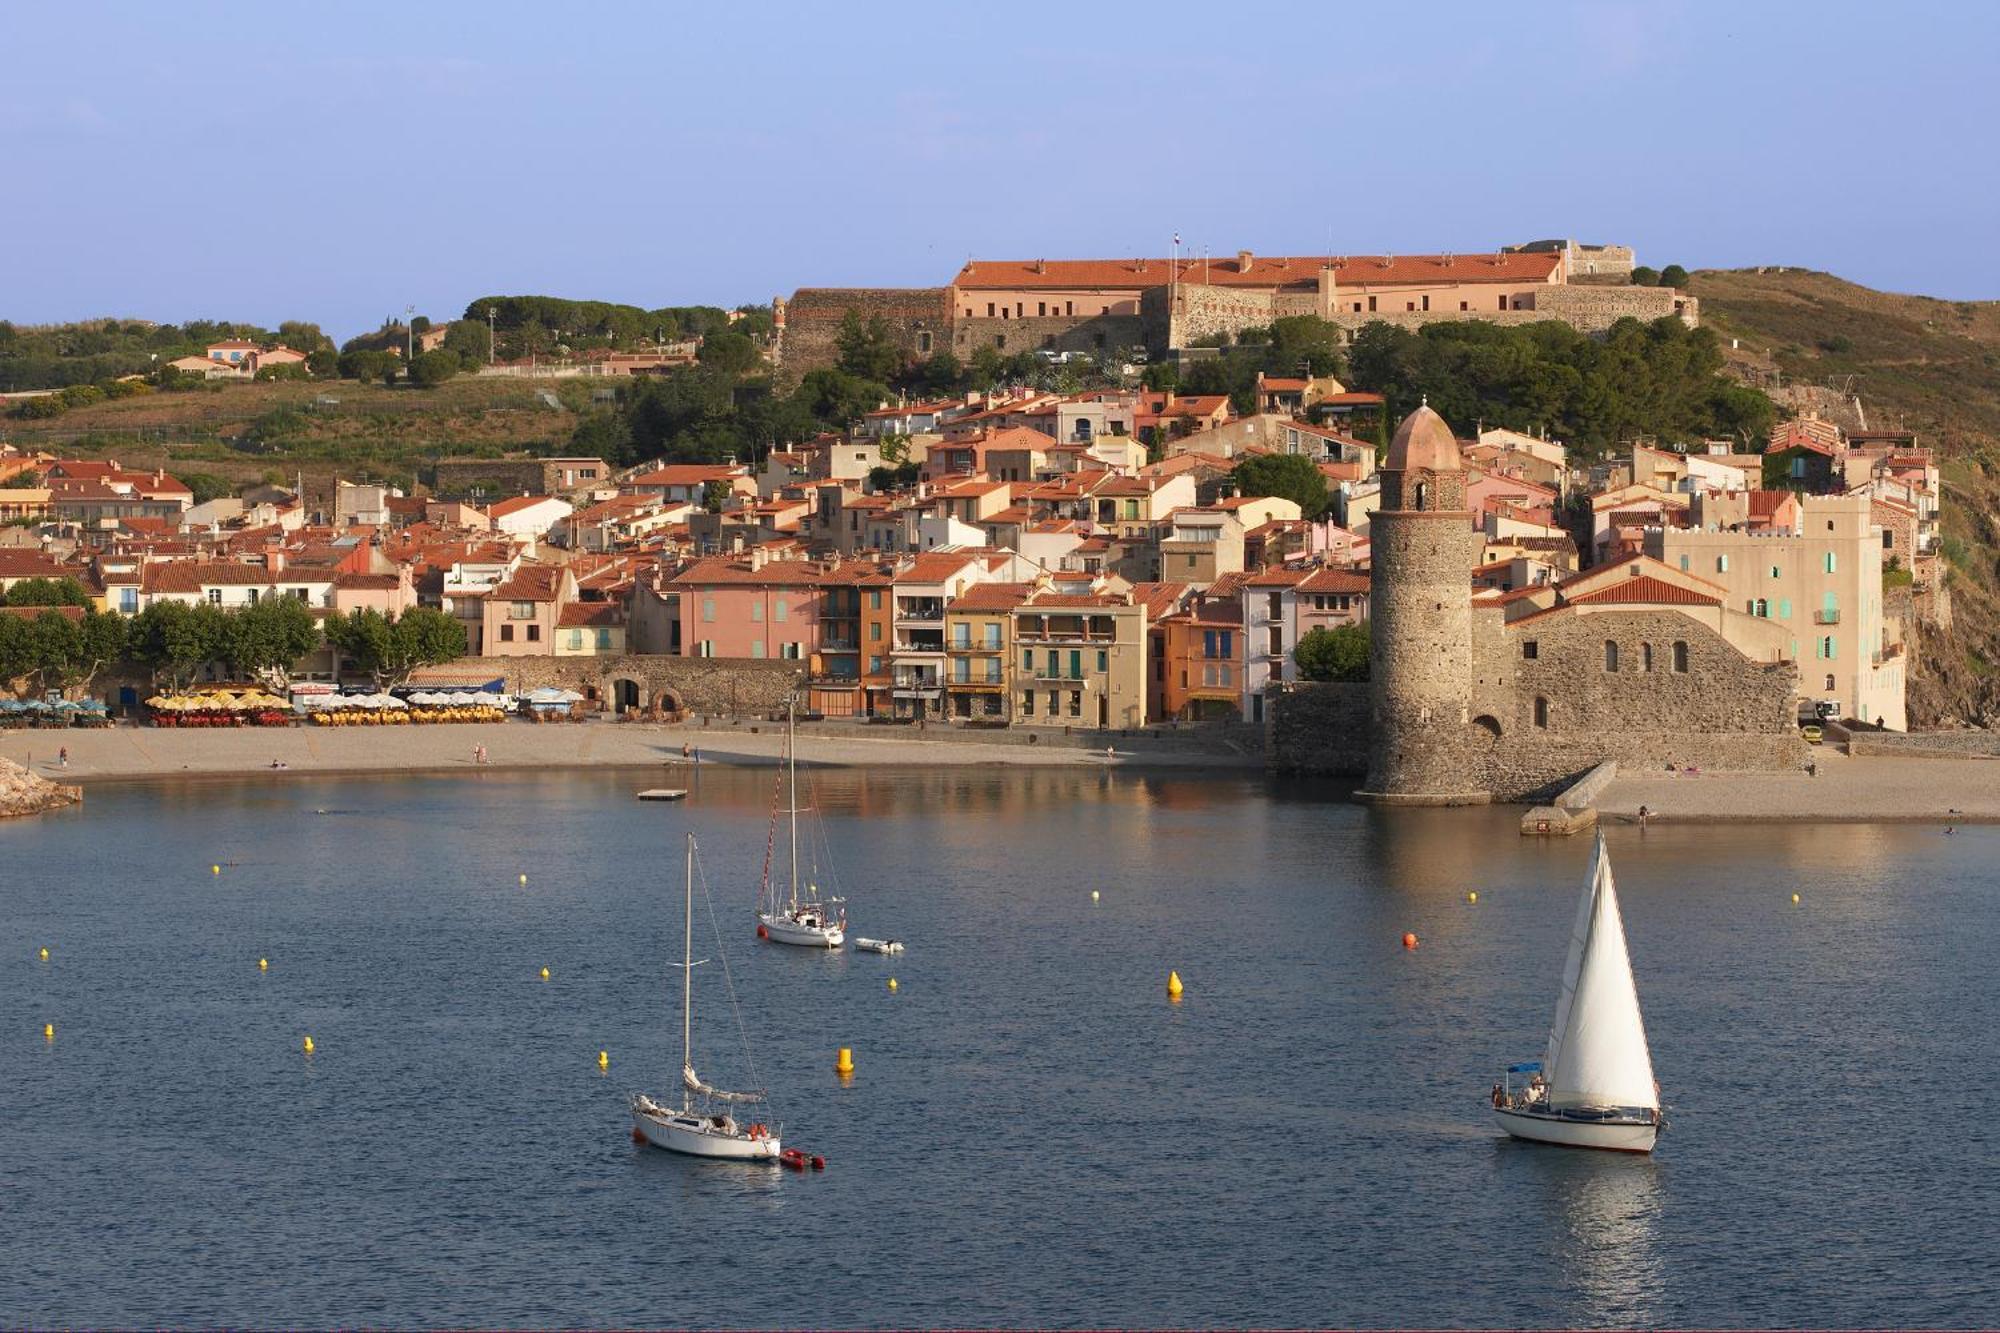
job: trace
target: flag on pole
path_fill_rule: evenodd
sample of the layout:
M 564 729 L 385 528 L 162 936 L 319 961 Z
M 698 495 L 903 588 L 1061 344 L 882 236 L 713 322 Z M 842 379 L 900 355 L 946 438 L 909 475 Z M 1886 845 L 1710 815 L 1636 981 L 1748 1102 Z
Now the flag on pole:
M 1181 244 L 1181 235 L 1176 231 L 1173 237 L 1173 244 L 1176 248 Z

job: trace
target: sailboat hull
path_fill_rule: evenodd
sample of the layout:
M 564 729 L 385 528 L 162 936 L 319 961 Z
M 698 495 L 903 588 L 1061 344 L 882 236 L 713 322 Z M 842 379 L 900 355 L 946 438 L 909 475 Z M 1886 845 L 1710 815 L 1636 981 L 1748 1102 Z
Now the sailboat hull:
M 1501 1127 L 1516 1138 L 1564 1146 L 1648 1154 L 1653 1150 L 1658 1132 L 1658 1122 L 1621 1120 L 1583 1120 L 1495 1107 L 1494 1116 Z
M 662 1108 L 649 1110 L 634 1106 L 633 1117 L 635 1129 L 649 1145 L 686 1155 L 715 1159 L 777 1162 L 782 1149 L 779 1138 L 773 1134 L 753 1138 L 739 1129 L 724 1129 L 714 1125 L 714 1118 L 683 1114 Z
M 773 942 L 797 946 L 831 949 L 839 948 L 845 940 L 844 930 L 838 926 L 822 926 L 801 924 L 782 914 L 760 913 L 758 918 L 768 938 Z

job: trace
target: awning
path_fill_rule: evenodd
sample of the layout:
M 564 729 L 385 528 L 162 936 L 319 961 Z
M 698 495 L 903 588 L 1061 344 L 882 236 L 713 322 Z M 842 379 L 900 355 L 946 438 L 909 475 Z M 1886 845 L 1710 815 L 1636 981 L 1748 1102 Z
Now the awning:
M 1540 1061 L 1531 1062 L 1512 1065 L 1508 1067 L 1506 1072 L 1510 1074 L 1527 1074 L 1540 1073 L 1543 1069 Z

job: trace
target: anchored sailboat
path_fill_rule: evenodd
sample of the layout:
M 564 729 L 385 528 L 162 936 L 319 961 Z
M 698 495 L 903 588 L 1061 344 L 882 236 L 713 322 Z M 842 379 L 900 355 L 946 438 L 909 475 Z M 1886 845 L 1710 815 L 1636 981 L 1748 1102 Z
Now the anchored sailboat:
M 801 897 L 798 817 L 800 813 L 795 746 L 795 696 L 788 696 L 785 758 L 789 824 L 789 897 L 779 904 L 771 879 L 768 854 L 758 910 L 758 936 L 783 944 L 832 949 L 844 943 L 846 922 L 843 901 L 837 897 L 821 901 L 816 885 L 809 880 Z
M 1511 1065 L 1493 1093 L 1493 1112 L 1500 1125 L 1515 1137 L 1563 1145 L 1640 1152 L 1652 1151 L 1661 1124 L 1659 1099 L 1608 856 L 1601 832 L 1596 841 L 1591 874 L 1574 921 L 1556 1013 L 1542 1061 Z
M 779 1135 L 761 1123 L 740 1124 L 734 1113 L 734 1107 L 764 1102 L 764 1093 L 725 1091 L 703 1082 L 692 1065 L 692 972 L 701 963 L 692 959 L 692 896 L 695 874 L 695 837 L 689 833 L 686 848 L 686 903 L 684 917 L 683 1053 L 681 1106 L 677 1111 L 640 1092 L 631 1095 L 635 1139 L 676 1152 L 710 1158 L 781 1161 L 783 1154 Z

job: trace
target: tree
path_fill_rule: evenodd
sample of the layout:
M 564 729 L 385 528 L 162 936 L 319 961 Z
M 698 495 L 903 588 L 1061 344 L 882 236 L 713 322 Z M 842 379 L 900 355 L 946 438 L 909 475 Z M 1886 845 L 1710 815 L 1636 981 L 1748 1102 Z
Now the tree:
M 435 609 L 418 607 L 406 611 L 393 621 L 372 607 L 355 610 L 345 617 L 329 617 L 325 625 L 326 642 L 372 677 L 378 689 L 404 681 L 417 668 L 454 660 L 466 651 L 465 628 L 453 617 Z
M 410 365 L 410 377 L 413 383 L 422 388 L 434 388 L 442 384 L 458 373 L 462 367 L 458 354 L 441 346 L 418 354 Z
M 267 598 L 231 613 L 221 654 L 237 676 L 261 678 L 276 690 L 289 686 L 292 666 L 320 645 L 322 637 L 312 613 L 298 597 L 281 596 Z
M 116 611 L 100 613 L 88 609 L 80 624 L 79 647 L 71 687 L 86 690 L 98 674 L 113 664 L 126 658 L 129 650 L 129 622 Z
M 1308 376 L 1341 375 L 1346 367 L 1338 326 L 1313 314 L 1279 318 L 1273 321 L 1263 367 L 1267 374 L 1289 377 L 1304 374 Z
M 330 346 L 317 348 L 308 354 L 306 365 L 311 374 L 318 378 L 328 378 L 338 374 L 339 362 L 338 353 Z
M 1293 651 L 1294 660 L 1302 676 L 1307 680 L 1323 682 L 1364 682 L 1369 679 L 1370 627 L 1365 621 L 1358 625 L 1312 629 L 1300 638 Z
M 226 642 L 226 619 L 220 609 L 208 603 L 188 604 L 175 601 L 156 601 L 130 621 L 130 652 L 134 659 L 149 667 L 156 681 L 164 676 L 174 690 L 184 689 L 194 678 L 204 664 L 222 657 Z
M 1301 455 L 1273 455 L 1252 456 L 1237 464 L 1231 474 L 1240 495 L 1247 497 L 1275 496 L 1289 499 L 1299 503 L 1304 518 L 1310 521 L 1319 518 L 1327 508 L 1329 499 L 1325 476 L 1311 459 Z
M 315 323 L 303 321 L 284 321 L 277 327 L 276 338 L 279 343 L 309 356 L 317 350 L 334 350 L 333 340 Z
M 809 372 L 802 379 L 797 395 L 816 421 L 832 429 L 843 430 L 888 399 L 890 393 L 883 384 L 861 379 L 842 369 L 822 369 Z
M 1659 271 L 1658 285 L 1678 289 L 1685 290 L 1690 282 L 1690 277 L 1686 269 L 1678 264 L 1669 264 Z
M 891 381 L 902 370 L 905 360 L 904 353 L 897 343 L 893 327 L 879 315 L 871 316 L 864 322 L 858 311 L 850 308 L 844 314 L 836 336 L 837 368 L 858 379 L 879 382 Z
M 1660 286 L 1660 272 L 1648 266 L 1640 265 L 1634 267 L 1630 276 L 1630 284 L 1636 286 Z
M 91 597 L 81 583 L 73 577 L 51 578 L 36 577 L 19 580 L 0 597 L 0 602 L 13 607 L 51 607 L 74 606 L 86 607 L 91 605 Z
M 712 480 L 704 484 L 702 506 L 708 513 L 720 514 L 729 499 L 734 493 L 734 489 L 728 481 Z
M 393 377 L 399 364 L 399 359 L 389 352 L 377 349 L 362 348 L 342 352 L 338 359 L 337 368 L 342 378 L 366 381 Z
M 204 504 L 215 499 L 236 494 L 236 487 L 227 479 L 218 475 L 204 472 L 189 472 L 180 474 L 180 479 L 191 489 L 194 504 Z
M 732 331 L 723 331 L 708 335 L 703 341 L 697 355 L 702 366 L 723 374 L 739 376 L 759 366 L 762 359 L 761 354 L 750 338 Z
M 966 377 L 966 369 L 955 354 L 948 349 L 938 351 L 916 369 L 913 387 L 930 394 L 954 392 L 960 387 Z
M 911 440 L 908 435 L 895 432 L 887 432 L 878 439 L 878 455 L 886 465 L 900 465 L 909 460 Z
M 492 339 L 488 326 L 482 319 L 462 319 L 449 324 L 441 346 L 455 353 L 459 357 L 463 370 L 471 371 L 491 360 Z

